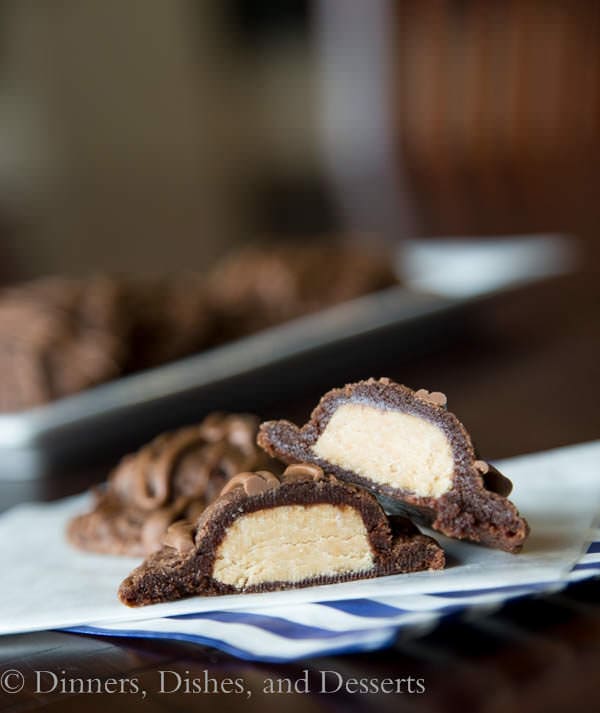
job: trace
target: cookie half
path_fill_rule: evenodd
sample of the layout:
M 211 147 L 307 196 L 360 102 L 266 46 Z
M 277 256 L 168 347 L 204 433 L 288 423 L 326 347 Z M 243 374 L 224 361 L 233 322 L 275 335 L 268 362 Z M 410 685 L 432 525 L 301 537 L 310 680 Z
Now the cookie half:
M 422 534 L 409 522 L 402 518 L 388 518 L 374 496 L 363 489 L 341 481 L 312 465 L 301 464 L 288 467 L 281 479 L 267 471 L 241 473 L 230 480 L 217 500 L 208 507 L 196 522 L 180 522 L 170 527 L 163 541 L 163 547 L 132 572 L 119 587 L 119 598 L 128 606 L 137 606 L 173 600 L 194 595 L 216 595 L 277 590 L 440 568 L 444 567 L 444 553 L 435 540 Z
M 333 390 L 324 395 L 307 422 L 301 429 L 286 420 L 262 423 L 257 441 L 269 454 L 287 463 L 312 462 L 342 479 L 368 488 L 376 494 L 388 511 L 402 513 L 453 538 L 466 539 L 511 552 L 519 552 L 529 532 L 528 524 L 507 497 L 512 487 L 511 482 L 490 465 L 477 457 L 468 433 L 457 417 L 446 409 L 446 399 L 443 394 L 424 390 L 414 391 L 385 378 L 378 380 L 371 379 Z

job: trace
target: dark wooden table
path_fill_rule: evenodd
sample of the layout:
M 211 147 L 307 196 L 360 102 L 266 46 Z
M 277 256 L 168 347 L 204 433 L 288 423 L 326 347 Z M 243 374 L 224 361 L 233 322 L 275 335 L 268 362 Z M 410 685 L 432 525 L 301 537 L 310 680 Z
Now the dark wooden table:
M 382 710 L 465 712 L 525 711 L 550 713 L 571 710 L 596 712 L 600 710 L 600 583 L 592 580 L 557 595 L 514 602 L 495 614 L 472 620 L 450 618 L 428 635 L 413 641 L 400 638 L 393 647 L 379 653 L 307 660 L 293 665 L 251 664 L 209 649 L 179 642 L 98 638 L 56 632 L 0 637 L 0 670 L 19 669 L 28 683 L 20 694 L 0 694 L 0 708 L 7 711 L 81 709 L 90 711 L 127 710 L 138 704 L 143 711 L 207 709 L 229 711 L 278 710 L 284 705 L 291 710 L 367 710 L 375 705 Z M 450 408 L 460 416 L 474 436 L 481 454 L 493 459 L 599 438 L 600 427 L 600 280 L 591 258 L 582 272 L 498 298 L 468 318 L 468 328 L 443 345 L 417 357 L 381 349 L 369 364 L 347 370 L 341 363 L 336 385 L 348 379 L 372 375 L 388 375 L 416 388 L 426 387 L 447 392 Z M 424 679 L 426 691 L 421 695 L 317 694 L 264 695 L 261 690 L 264 677 L 301 677 L 306 669 L 314 680 L 323 669 L 332 669 L 347 677 L 414 677 Z M 4 505 L 27 499 L 51 499 L 75 492 L 104 477 L 113 455 L 87 467 L 63 468 L 49 477 L 27 483 L 0 482 L 0 502 Z M 33 671 L 47 670 L 72 677 L 138 677 L 149 692 L 145 701 L 134 695 L 106 695 L 34 694 Z M 243 677 L 254 696 L 157 694 L 157 670 L 168 669 L 197 678 L 204 670 L 217 679 Z M 262 415 L 304 417 L 324 387 L 321 383 L 293 403 L 272 403 Z

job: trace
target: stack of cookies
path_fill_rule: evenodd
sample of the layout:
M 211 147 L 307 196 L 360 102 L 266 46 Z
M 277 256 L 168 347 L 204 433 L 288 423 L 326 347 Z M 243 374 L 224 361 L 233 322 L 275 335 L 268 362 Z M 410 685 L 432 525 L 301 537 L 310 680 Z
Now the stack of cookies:
M 446 535 L 517 554 L 529 533 L 528 525 L 508 498 L 512 483 L 477 455 L 463 424 L 447 409 L 444 394 L 423 390 L 413 391 L 386 378 L 360 382 L 327 392 L 302 428 L 284 420 L 260 424 L 249 416 L 213 415 L 197 426 L 163 436 L 133 456 L 127 457 L 110 477 L 92 512 L 75 519 L 69 526 L 69 539 L 77 546 L 99 552 L 147 554 L 147 559 L 122 582 L 118 595 L 126 605 L 137 606 L 190 596 L 267 591 L 444 568 L 444 551 L 432 537 L 420 533 L 414 522 Z

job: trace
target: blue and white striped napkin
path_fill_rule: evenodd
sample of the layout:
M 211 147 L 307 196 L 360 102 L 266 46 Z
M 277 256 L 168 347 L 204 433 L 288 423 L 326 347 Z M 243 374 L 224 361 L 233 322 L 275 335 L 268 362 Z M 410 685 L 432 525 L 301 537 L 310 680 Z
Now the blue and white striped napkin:
M 74 552 L 64 543 L 63 528 L 69 517 L 86 505 L 80 498 L 47 505 L 26 505 L 0 517 L 0 565 L 13 576 L 0 597 L 0 633 L 56 628 L 96 635 L 178 639 L 213 646 L 243 659 L 284 662 L 314 656 L 374 650 L 390 644 L 400 632 L 412 634 L 430 630 L 445 616 L 459 612 L 495 609 L 511 598 L 559 590 L 569 583 L 600 574 L 600 530 L 596 519 L 600 509 L 600 441 L 507 460 L 499 466 L 515 482 L 514 500 L 533 528 L 523 553 L 516 556 L 436 536 L 448 554 L 449 567 L 443 572 L 421 573 L 273 593 L 196 598 L 132 610 L 121 605 L 114 596 L 119 582 L 137 561 Z
M 370 651 L 390 646 L 401 631 L 414 636 L 431 630 L 443 617 L 460 612 L 497 609 L 510 599 L 530 595 L 559 591 L 573 582 L 600 575 L 600 530 L 597 530 L 586 552 L 563 578 L 554 581 L 478 589 L 438 592 L 428 595 L 400 595 L 391 597 L 350 599 L 262 608 L 177 615 L 143 621 L 73 627 L 67 631 L 97 635 L 177 639 L 213 647 L 242 659 L 275 662 L 288 662 L 307 657 Z

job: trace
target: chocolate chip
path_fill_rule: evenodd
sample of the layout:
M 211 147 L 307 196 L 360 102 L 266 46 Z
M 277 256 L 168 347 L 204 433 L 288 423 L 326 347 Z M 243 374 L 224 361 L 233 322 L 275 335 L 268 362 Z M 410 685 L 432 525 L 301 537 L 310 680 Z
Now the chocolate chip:
M 481 474 L 485 474 L 489 472 L 489 465 L 487 462 L 480 460 L 476 460 L 473 465 Z
M 447 403 L 447 398 L 445 394 L 437 391 L 431 392 L 425 389 L 420 389 L 415 392 L 416 397 L 433 404 L 442 407 L 446 407 Z
M 255 472 L 246 472 L 240 473 L 233 477 L 226 485 L 221 492 L 221 497 L 235 488 L 243 487 L 246 494 L 250 497 L 260 494 L 268 490 L 279 486 L 280 482 L 276 476 L 267 471 L 259 471 Z
M 173 523 L 168 529 L 163 538 L 163 544 L 179 551 L 182 555 L 190 552 L 195 548 L 194 537 L 194 525 L 190 522 L 184 520 Z
M 314 464 L 304 463 L 299 464 L 293 464 L 287 467 L 283 475 L 286 481 L 297 480 L 320 480 L 324 478 L 324 473 L 321 467 Z
M 447 398 L 445 394 L 441 392 L 436 392 L 429 393 L 429 400 L 433 403 L 442 407 L 445 407 L 447 404 Z
M 503 497 L 507 497 L 512 491 L 513 486 L 511 481 L 493 466 L 488 464 L 488 471 L 482 474 L 485 489 L 495 493 Z

